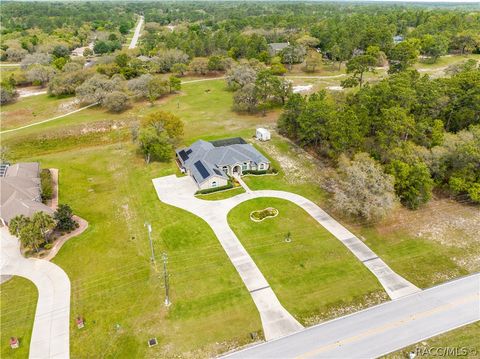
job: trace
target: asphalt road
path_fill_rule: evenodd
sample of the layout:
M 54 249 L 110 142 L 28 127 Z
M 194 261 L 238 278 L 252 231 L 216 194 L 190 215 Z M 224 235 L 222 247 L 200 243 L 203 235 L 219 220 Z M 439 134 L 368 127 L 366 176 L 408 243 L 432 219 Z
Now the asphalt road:
M 131 42 L 129 46 L 129 49 L 134 49 L 136 46 L 141 33 L 140 32 L 144 21 L 144 17 L 142 16 L 141 15 L 137 25 L 133 36 Z
M 224 356 L 226 358 L 369 358 L 378 357 L 442 333 L 476 321 L 480 320 L 480 274 L 476 274 L 459 279 L 389 302 L 309 328 L 297 333 Z

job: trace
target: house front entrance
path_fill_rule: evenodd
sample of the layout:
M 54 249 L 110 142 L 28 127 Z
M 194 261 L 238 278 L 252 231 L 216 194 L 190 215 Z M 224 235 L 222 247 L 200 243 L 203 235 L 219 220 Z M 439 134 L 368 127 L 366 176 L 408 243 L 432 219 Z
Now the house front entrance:
M 239 165 L 235 165 L 232 170 L 232 174 L 235 175 L 242 175 L 242 173 L 241 166 Z

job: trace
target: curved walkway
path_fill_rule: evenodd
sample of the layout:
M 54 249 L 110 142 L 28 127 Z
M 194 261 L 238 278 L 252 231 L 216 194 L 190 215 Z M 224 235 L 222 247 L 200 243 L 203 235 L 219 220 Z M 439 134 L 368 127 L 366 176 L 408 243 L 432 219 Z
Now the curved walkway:
M 270 287 L 267 281 L 234 233 L 228 225 L 227 216 L 230 210 L 242 202 L 261 197 L 273 197 L 287 200 L 296 204 L 302 208 L 338 239 L 375 275 L 390 297 L 395 299 L 421 290 L 396 273 L 387 265 L 369 248 L 365 244 L 313 202 L 299 195 L 285 191 L 267 190 L 252 191 L 241 181 L 247 192 L 227 199 L 215 201 L 205 201 L 193 196 L 197 188 L 192 179 L 188 176 L 178 178 L 174 175 L 153 179 L 154 186 L 161 201 L 188 211 L 202 218 L 210 225 L 251 294 L 260 313 L 265 334 L 267 340 L 293 333 L 301 328 L 300 324 L 283 308 Z M 260 299 L 259 294 L 269 293 Z
M 69 329 L 70 307 L 70 280 L 64 271 L 56 265 L 45 260 L 24 258 L 20 252 L 20 244 L 17 238 L 9 234 L 7 227 L 2 227 L 0 230 L 1 234 L 0 245 L 1 250 L 0 267 L 0 275 L 16 275 L 24 277 L 32 281 L 38 289 L 38 298 L 30 344 L 29 358 L 56 358 L 61 359 L 69 358 Z

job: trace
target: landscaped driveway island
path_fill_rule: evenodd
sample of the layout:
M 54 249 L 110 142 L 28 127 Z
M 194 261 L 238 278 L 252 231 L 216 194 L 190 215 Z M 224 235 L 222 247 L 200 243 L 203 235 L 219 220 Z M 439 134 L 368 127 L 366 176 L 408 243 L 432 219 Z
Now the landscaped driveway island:
M 247 192 L 230 198 L 216 201 L 209 201 L 198 199 L 194 195 L 198 188 L 190 176 L 178 177 L 173 175 L 154 179 L 153 183 L 159 198 L 163 202 L 184 209 L 202 218 L 210 225 L 250 293 L 259 311 L 261 317 L 265 338 L 269 340 L 281 337 L 303 329 L 299 323 L 281 304 L 265 278 L 253 260 L 245 249 L 228 224 L 227 215 L 234 207 L 243 202 L 260 197 L 273 197 L 288 200 L 298 205 L 308 213 L 319 223 L 339 240 L 375 275 L 390 297 L 395 299 L 421 290 L 396 273 L 359 239 L 315 204 L 304 197 L 290 192 L 271 190 L 252 191 L 242 182 L 242 186 L 246 187 Z

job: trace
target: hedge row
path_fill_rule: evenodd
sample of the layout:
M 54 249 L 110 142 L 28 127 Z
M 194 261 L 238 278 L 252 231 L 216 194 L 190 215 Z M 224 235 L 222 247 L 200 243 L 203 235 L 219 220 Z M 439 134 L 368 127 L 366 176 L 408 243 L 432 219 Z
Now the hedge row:
M 199 190 L 194 194 L 206 194 L 215 192 L 219 191 L 233 188 L 233 185 L 231 181 L 229 181 L 227 185 L 218 187 L 214 187 L 201 190 Z
M 53 195 L 53 186 L 52 177 L 51 173 L 49 169 L 42 169 L 40 174 L 41 186 L 41 192 L 42 200 L 45 201 L 51 199 Z
M 267 174 L 275 174 L 279 172 L 274 168 L 271 169 L 267 170 L 246 170 L 241 172 L 245 175 L 246 174 L 260 175 Z

